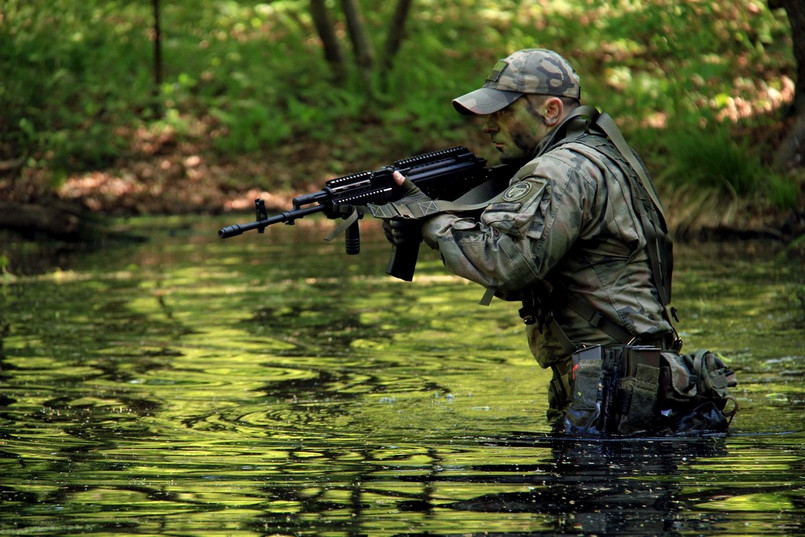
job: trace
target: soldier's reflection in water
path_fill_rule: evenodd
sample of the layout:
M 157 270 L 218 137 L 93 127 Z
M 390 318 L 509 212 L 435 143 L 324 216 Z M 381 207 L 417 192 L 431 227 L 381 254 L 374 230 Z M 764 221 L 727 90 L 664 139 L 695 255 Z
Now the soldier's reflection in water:
M 374 456 L 367 451 L 365 460 L 355 461 L 349 482 L 339 482 L 331 476 L 323 476 L 321 486 L 289 486 L 280 482 L 267 484 L 264 491 L 274 502 L 299 506 L 296 512 L 269 511 L 251 523 L 256 528 L 311 529 L 311 515 L 327 517 L 326 528 L 345 530 L 347 535 L 367 535 L 364 526 L 406 520 L 406 512 L 417 522 L 424 516 L 430 531 L 425 533 L 397 532 L 396 537 L 437 534 L 440 527 L 455 529 L 457 511 L 469 513 L 460 535 L 523 536 L 523 523 L 529 526 L 528 534 L 672 535 L 713 530 L 719 522 L 717 515 L 690 515 L 689 507 L 725 492 L 722 487 L 683 489 L 692 463 L 703 464 L 705 459 L 726 454 L 723 438 L 589 439 L 518 435 L 505 438 L 480 440 L 484 449 L 506 448 L 517 460 L 503 464 L 474 464 L 446 470 L 443 458 L 434 447 L 426 451 L 432 471 L 417 475 L 405 474 L 390 478 L 387 458 L 381 467 L 365 463 Z M 521 491 L 484 494 L 464 500 L 445 501 L 444 491 L 495 488 L 500 485 Z M 519 446 L 532 455 L 534 448 L 549 448 L 549 456 L 534 459 L 515 457 Z M 519 514 L 509 530 L 501 527 L 508 514 Z M 373 511 L 373 499 L 385 496 L 382 511 Z M 498 518 L 495 530 L 477 526 Z M 339 500 L 327 495 L 327 490 L 343 492 Z M 418 492 L 402 483 L 419 484 Z M 533 524 L 522 518 L 522 514 L 531 514 Z M 702 484 L 700 475 L 694 483 Z
M 688 504 L 681 491 L 680 467 L 700 458 L 722 455 L 726 452 L 722 438 L 591 440 L 557 439 L 551 441 L 553 464 L 540 463 L 526 470 L 519 482 L 507 477 L 506 483 L 520 482 L 526 484 L 531 480 L 532 491 L 490 494 L 438 507 L 479 512 L 526 513 L 555 516 L 555 526 L 547 533 L 622 534 L 655 534 L 672 535 L 683 530 L 678 515 Z M 505 472 L 506 468 L 497 467 L 497 472 L 487 467 L 485 473 Z M 516 468 L 523 472 L 523 466 L 518 464 Z M 482 480 L 483 473 L 475 476 Z

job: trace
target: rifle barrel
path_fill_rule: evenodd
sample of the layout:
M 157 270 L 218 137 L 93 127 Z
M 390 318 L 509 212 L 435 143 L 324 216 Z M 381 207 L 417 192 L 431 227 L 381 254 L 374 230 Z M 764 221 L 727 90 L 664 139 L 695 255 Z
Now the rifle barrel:
M 220 238 L 228 238 L 239 235 L 245 232 L 253 229 L 264 228 L 271 225 L 282 222 L 292 224 L 296 219 L 325 210 L 326 204 L 320 204 L 307 207 L 287 211 L 269 218 L 244 224 L 236 224 L 224 227 L 218 230 L 218 234 Z

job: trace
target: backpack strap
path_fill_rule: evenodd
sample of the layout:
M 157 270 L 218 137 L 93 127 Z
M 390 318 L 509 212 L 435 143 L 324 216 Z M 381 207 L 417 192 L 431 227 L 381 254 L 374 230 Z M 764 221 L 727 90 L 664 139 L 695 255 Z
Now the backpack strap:
M 671 299 L 671 281 L 673 268 L 672 249 L 664 210 L 654 185 L 648 175 L 644 165 L 639 160 L 624 138 L 614 121 L 608 114 L 602 113 L 597 118 L 595 123 L 613 143 L 618 151 L 637 175 L 639 181 L 633 181 L 629 174 L 633 200 L 647 241 L 646 250 L 649 260 L 656 289 L 660 298 L 666 320 L 674 328 L 674 310 L 669 311 Z

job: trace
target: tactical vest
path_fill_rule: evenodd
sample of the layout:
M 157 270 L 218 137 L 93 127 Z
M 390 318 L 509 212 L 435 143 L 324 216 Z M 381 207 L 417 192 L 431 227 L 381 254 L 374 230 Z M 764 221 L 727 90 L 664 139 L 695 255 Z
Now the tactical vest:
M 651 267 L 652 280 L 663 308 L 664 317 L 673 330 L 675 313 L 670 306 L 673 265 L 672 245 L 662 207 L 655 189 L 644 166 L 626 143 L 617 127 L 607 114 L 600 114 L 593 107 L 581 107 L 565 121 L 539 149 L 537 157 L 568 143 L 580 144 L 604 155 L 615 164 L 629 183 L 633 207 L 640 221 L 646 242 L 646 251 Z M 635 338 L 626 328 L 592 308 L 586 303 L 567 294 L 549 275 L 547 279 L 523 294 L 523 308 L 519 311 L 526 323 L 536 322 L 541 324 L 540 331 L 549 330 L 552 336 L 557 339 L 568 354 L 578 351 L 578 345 L 571 342 L 555 319 L 550 304 L 564 303 L 592 325 L 606 333 L 615 341 L 625 344 Z M 677 335 L 675 331 L 666 337 L 642 342 L 654 344 L 668 349 L 682 347 Z

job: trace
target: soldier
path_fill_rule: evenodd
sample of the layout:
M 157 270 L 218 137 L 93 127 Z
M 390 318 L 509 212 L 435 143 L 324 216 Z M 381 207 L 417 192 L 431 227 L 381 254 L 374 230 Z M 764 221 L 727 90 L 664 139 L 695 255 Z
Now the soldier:
M 562 423 L 572 399 L 573 376 L 571 354 L 589 346 L 634 343 L 670 349 L 677 340 L 666 307 L 670 292 L 671 250 L 660 208 L 653 187 L 641 162 L 615 145 L 595 120 L 599 113 L 594 108 L 581 106 L 580 78 L 568 62 L 555 52 L 542 49 L 520 50 L 497 62 L 483 87 L 452 100 L 455 109 L 462 114 L 486 116 L 485 130 L 504 162 L 523 164 L 506 189 L 479 214 L 443 213 L 412 221 L 397 219 L 383 222 L 388 238 L 394 243 L 410 240 L 419 233 L 430 247 L 438 250 L 448 271 L 483 285 L 498 297 L 523 301 L 521 316 L 525 321 L 530 349 L 540 366 L 554 372 L 549 389 L 549 420 Z M 405 193 L 404 204 L 428 201 L 418 188 L 398 174 L 394 177 Z M 648 225 L 656 228 L 648 239 L 644 228 Z

